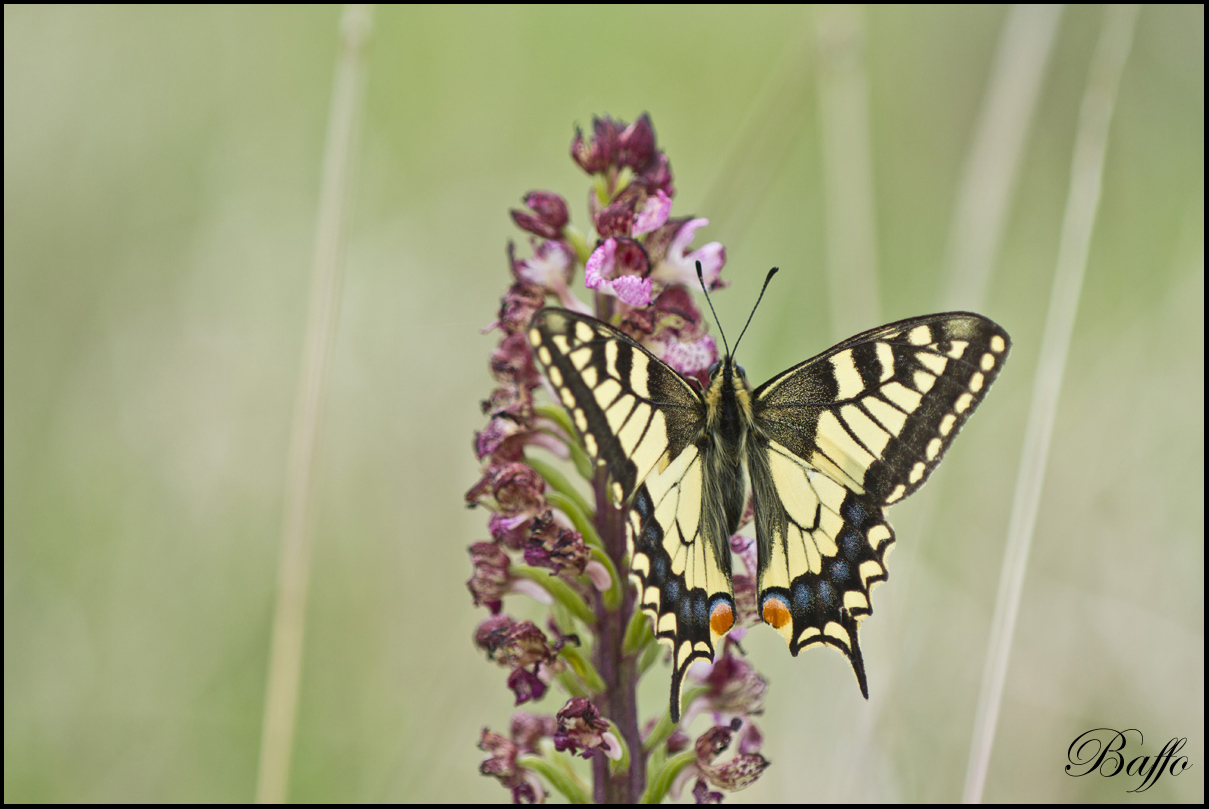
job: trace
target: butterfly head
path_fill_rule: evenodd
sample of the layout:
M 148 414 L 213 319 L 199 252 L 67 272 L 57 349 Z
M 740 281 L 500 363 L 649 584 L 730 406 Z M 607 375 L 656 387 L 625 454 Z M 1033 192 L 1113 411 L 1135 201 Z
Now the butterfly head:
M 734 362 L 731 356 L 727 355 L 711 365 L 708 372 L 709 378 L 707 389 L 707 399 L 728 398 L 732 396 L 745 400 L 749 399 L 750 390 L 744 368 L 740 365 Z
M 705 396 L 708 427 L 714 436 L 725 445 L 724 449 L 738 457 L 736 450 L 742 445 L 746 431 L 751 426 L 753 417 L 751 392 L 744 369 L 733 360 L 734 355 L 723 333 L 722 338 L 726 351 L 721 360 L 713 363 L 709 369 L 709 381 Z M 704 279 L 700 261 L 696 265 L 699 281 L 712 312 L 713 308 Z M 767 275 L 759 297 L 752 311 L 753 315 L 770 281 L 778 270 L 774 267 Z M 735 347 L 735 352 L 752 319 L 750 315 Z M 714 318 L 717 323 L 717 316 L 714 310 Z

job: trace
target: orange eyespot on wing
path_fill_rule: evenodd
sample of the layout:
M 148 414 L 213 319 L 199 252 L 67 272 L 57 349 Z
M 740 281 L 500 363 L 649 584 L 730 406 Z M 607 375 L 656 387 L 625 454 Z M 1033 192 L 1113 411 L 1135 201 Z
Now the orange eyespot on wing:
M 778 629 L 784 626 L 790 621 L 791 617 L 788 607 L 784 599 L 776 595 L 769 595 L 764 601 L 762 612 L 763 620 L 767 623 Z
M 712 632 L 718 635 L 723 635 L 727 634 L 734 624 L 734 614 L 729 604 L 723 601 L 718 601 L 711 610 L 710 625 Z

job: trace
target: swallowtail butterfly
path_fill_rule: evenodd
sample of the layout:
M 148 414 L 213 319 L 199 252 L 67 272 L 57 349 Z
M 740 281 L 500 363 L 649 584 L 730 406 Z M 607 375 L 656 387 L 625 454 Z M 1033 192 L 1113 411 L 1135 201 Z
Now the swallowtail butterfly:
M 1011 346 L 1005 330 L 977 313 L 951 312 L 907 319 L 865 331 L 779 374 L 753 390 L 729 351 L 711 370 L 704 391 L 612 325 L 582 314 L 547 307 L 534 314 L 527 338 L 554 389 L 569 414 L 589 455 L 607 470 L 615 502 L 627 504 L 631 565 L 641 608 L 652 618 L 656 636 L 672 647 L 671 717 L 679 721 L 682 678 L 694 660 L 713 660 L 715 647 L 736 622 L 729 539 L 739 526 L 749 486 L 753 496 L 757 557 L 757 603 L 760 616 L 786 639 L 792 654 L 817 643 L 832 646 L 848 657 L 863 695 L 869 697 L 857 632 L 861 620 L 871 613 L 870 588 L 888 578 L 884 562 L 894 537 L 886 509 L 914 492 L 926 481 L 999 372 Z

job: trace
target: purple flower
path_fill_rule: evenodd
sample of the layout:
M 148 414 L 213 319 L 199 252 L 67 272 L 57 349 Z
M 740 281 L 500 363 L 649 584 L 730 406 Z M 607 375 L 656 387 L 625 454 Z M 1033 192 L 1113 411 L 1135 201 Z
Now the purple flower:
M 529 752 L 513 741 L 483 728 L 479 748 L 490 754 L 480 765 L 480 773 L 496 778 L 511 792 L 514 804 L 544 802 L 545 794 L 541 781 L 533 772 L 519 768 L 516 761 L 518 752 Z
M 767 680 L 742 659 L 730 654 L 730 643 L 718 658 L 704 682 L 711 688 L 705 699 L 716 714 L 735 715 L 757 715 L 763 712 L 764 701 L 767 691 Z
M 547 239 L 556 239 L 560 237 L 563 227 L 567 224 L 569 217 L 567 206 L 561 196 L 550 192 L 536 191 L 525 195 L 524 204 L 531 209 L 532 213 L 516 210 L 511 210 L 511 215 L 516 224 L 525 230 Z
M 549 509 L 535 518 L 531 526 L 531 531 L 524 552 L 525 560 L 528 564 L 538 567 L 546 567 L 558 573 L 566 568 L 576 574 L 583 573 L 589 556 L 582 535 L 559 524 Z
M 478 542 L 471 545 L 470 549 L 474 572 L 467 585 L 472 594 L 475 606 L 487 606 L 494 615 L 501 610 L 503 596 L 508 589 L 509 581 L 508 569 L 510 562 L 508 556 L 495 543 L 485 542 Z
M 622 131 L 617 137 L 616 159 L 620 165 L 627 166 L 641 173 L 657 158 L 656 139 L 653 126 L 647 113 L 643 113 L 640 117 Z
M 515 622 L 505 616 L 493 616 L 482 623 L 476 633 L 476 641 L 480 647 L 486 650 L 489 658 L 507 668 L 524 667 L 552 661 L 557 651 L 549 642 L 544 632 L 530 621 Z
M 499 514 L 494 514 L 489 518 L 488 529 L 494 539 L 512 550 L 518 550 L 522 548 L 529 534 L 529 526 L 533 518 L 525 514 L 509 517 Z
M 520 705 L 530 701 L 538 700 L 545 694 L 547 687 L 545 683 L 537 673 L 524 668 L 518 667 L 511 672 L 507 680 L 507 687 L 513 692 L 516 697 L 515 705 Z
M 635 216 L 632 231 L 634 236 L 638 236 L 650 233 L 664 226 L 670 213 L 671 205 L 671 198 L 662 190 L 657 190 L 655 196 L 647 198 L 642 211 Z
M 609 166 L 617 150 L 619 132 L 615 123 L 607 116 L 593 119 L 593 137 L 585 143 L 581 129 L 576 126 L 576 133 L 571 145 L 571 156 L 582 169 L 590 174 L 604 172 Z
M 476 644 L 487 652 L 488 658 L 511 670 L 506 685 L 515 695 L 517 705 L 540 698 L 546 691 L 548 682 L 552 674 L 563 669 L 563 663 L 557 659 L 558 652 L 562 647 L 565 639 L 561 638 L 554 644 L 550 643 L 544 632 L 530 621 L 516 622 L 504 615 L 495 615 L 480 624 L 475 635 Z
M 577 754 L 586 759 L 590 759 L 599 752 L 615 760 L 620 757 L 620 745 L 592 701 L 585 697 L 573 697 L 557 714 L 558 729 L 554 736 L 554 743 L 557 750 Z
M 716 758 L 730 746 L 738 719 L 728 728 L 714 726 L 699 738 L 696 747 L 699 767 L 707 780 L 713 785 L 728 791 L 738 791 L 754 783 L 769 765 L 768 761 L 757 751 L 762 741 L 761 736 L 752 724 L 748 723 L 741 739 L 738 753 L 728 761 L 718 763 Z
M 710 335 L 705 335 L 695 340 L 678 340 L 673 337 L 654 343 L 655 353 L 669 365 L 683 375 L 693 377 L 707 376 L 706 372 L 718 358 L 718 352 L 716 344 Z
M 627 238 L 632 235 L 636 215 L 635 210 L 639 201 L 645 197 L 645 193 L 639 186 L 629 185 L 607 205 L 593 215 L 598 236 L 604 240 L 616 237 Z
M 535 246 L 533 258 L 519 261 L 515 256 L 515 245 L 509 243 L 509 256 L 514 276 L 519 281 L 536 285 L 543 289 L 544 293 L 556 295 L 560 304 L 565 308 L 587 314 L 591 311 L 587 305 L 575 298 L 570 289 L 569 282 L 575 266 L 575 251 L 563 241 L 546 240 Z M 522 328 L 529 324 L 526 320 Z
M 720 272 L 725 263 L 725 249 L 719 242 L 711 242 L 692 252 L 686 252 L 697 230 L 709 223 L 709 219 L 699 218 L 684 222 L 676 233 L 663 258 L 655 267 L 652 273 L 652 278 L 661 282 L 694 286 L 698 284 L 695 265 L 697 261 L 701 262 L 705 283 L 710 290 L 717 288 Z
M 511 286 L 502 299 L 497 324 L 510 334 L 524 330 L 528 325 L 534 313 L 544 305 L 544 295 L 541 287 L 534 283 L 521 282 Z
M 742 720 L 736 718 L 727 726 L 717 725 L 708 729 L 697 740 L 695 745 L 696 763 L 682 772 L 676 780 L 681 788 L 690 780 L 697 779 L 692 792 L 699 803 L 719 803 L 722 796 L 709 790 L 708 785 L 727 791 L 737 791 L 753 784 L 770 764 L 758 751 L 763 739 L 758 730 L 748 721 L 745 728 Z M 718 757 L 730 747 L 736 732 L 744 726 L 737 754 L 725 762 L 717 762 Z M 673 786 L 673 794 L 678 794 L 678 790 Z
M 585 271 L 585 284 L 590 289 L 617 297 L 623 302 L 632 306 L 646 306 L 650 303 L 652 286 L 650 279 L 618 273 L 617 253 L 619 244 L 615 238 L 609 238 L 596 249 L 588 260 Z
M 488 469 L 482 479 L 467 493 L 466 498 L 469 503 L 483 503 L 508 516 L 523 514 L 535 515 L 544 505 L 545 480 L 533 469 L 521 462 L 502 464 Z
M 541 384 L 541 376 L 537 369 L 524 334 L 520 332 L 509 334 L 491 356 L 491 371 L 498 381 L 505 384 L 531 389 Z

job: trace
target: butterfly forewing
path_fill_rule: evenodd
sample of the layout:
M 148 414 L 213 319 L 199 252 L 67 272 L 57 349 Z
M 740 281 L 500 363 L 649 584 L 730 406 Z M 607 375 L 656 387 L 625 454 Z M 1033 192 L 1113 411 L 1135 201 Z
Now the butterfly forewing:
M 1011 346 L 1005 331 L 986 318 L 968 313 L 949 313 L 905 320 L 863 333 L 771 379 L 753 393 L 754 430 L 747 460 L 755 499 L 759 602 L 764 618 L 785 636 L 793 653 L 818 642 L 835 646 L 849 657 L 864 694 L 867 688 L 856 632 L 860 619 L 871 612 L 870 588 L 887 577 L 883 558 L 895 538 L 886 518 L 886 507 L 917 490 L 932 472 L 963 423 L 985 395 Z
M 569 412 L 587 453 L 607 470 L 615 502 L 629 505 L 628 531 L 632 572 L 637 584 L 641 608 L 653 618 L 656 636 L 672 645 L 674 666 L 671 701 L 673 718 L 678 719 L 680 685 L 685 672 L 695 659 L 712 659 L 717 635 L 711 625 L 711 615 L 720 603 L 734 615 L 727 536 L 704 537 L 703 494 L 710 469 L 696 443 L 705 423 L 705 404 L 700 394 L 679 374 L 621 332 L 596 319 L 558 309 L 545 309 L 535 314 L 529 330 L 530 343 L 559 400 Z

